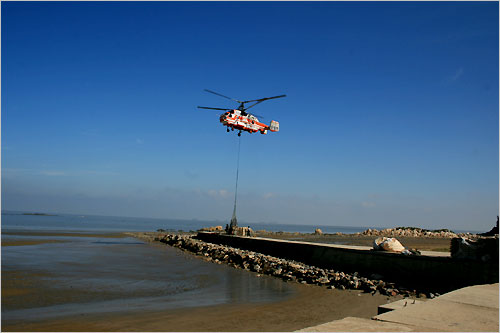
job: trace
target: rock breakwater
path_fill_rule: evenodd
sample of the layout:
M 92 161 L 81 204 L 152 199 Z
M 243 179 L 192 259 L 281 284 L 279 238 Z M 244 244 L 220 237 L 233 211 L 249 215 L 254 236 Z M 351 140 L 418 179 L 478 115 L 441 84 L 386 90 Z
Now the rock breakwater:
M 257 230 L 256 235 L 262 237 L 287 238 L 318 237 L 338 236 L 355 237 L 360 236 L 381 237 L 397 237 L 430 238 L 456 238 L 458 237 L 470 239 L 477 239 L 481 237 L 481 235 L 470 233 L 456 233 L 447 229 L 431 230 L 414 227 L 398 227 L 396 228 L 374 229 L 369 228 L 361 232 L 351 233 L 341 233 L 343 232 L 328 233 L 322 232 L 321 229 L 315 229 L 313 233 L 286 232 L 282 231 L 277 231 Z
M 354 235 L 373 236 L 398 237 L 418 237 L 441 238 L 454 238 L 458 237 L 477 238 L 477 235 L 469 233 L 460 233 L 458 234 L 446 229 L 438 230 L 430 230 L 418 228 L 408 227 L 400 227 L 396 228 L 388 228 L 380 230 L 374 229 L 368 229 L 362 232 L 359 232 Z
M 267 274 L 285 280 L 305 284 L 312 284 L 324 286 L 330 289 L 352 289 L 374 294 L 378 293 L 390 296 L 401 295 L 405 297 L 423 297 L 432 298 L 438 295 L 437 293 L 425 292 L 408 289 L 390 282 L 383 281 L 381 276 L 373 275 L 369 277 L 364 277 L 355 272 L 351 274 L 330 269 L 324 269 L 291 260 L 287 260 L 251 251 L 205 242 L 196 239 L 191 235 L 163 234 L 154 238 L 154 240 L 187 251 L 218 264 L 227 264 L 233 267 L 250 271 L 260 274 Z

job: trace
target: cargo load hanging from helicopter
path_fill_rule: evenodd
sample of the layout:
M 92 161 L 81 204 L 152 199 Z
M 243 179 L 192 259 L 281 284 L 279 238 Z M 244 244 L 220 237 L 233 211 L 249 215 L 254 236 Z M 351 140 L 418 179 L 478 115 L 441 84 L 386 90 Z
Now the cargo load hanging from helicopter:
M 252 133 L 260 132 L 262 134 L 267 134 L 267 130 L 274 132 L 279 131 L 279 122 L 272 120 L 269 126 L 260 122 L 257 116 L 245 111 L 266 100 L 284 97 L 287 95 L 282 95 L 245 101 L 241 101 L 231 98 L 210 90 L 206 89 L 204 90 L 208 92 L 240 103 L 239 107 L 236 109 L 219 108 L 199 106 L 197 108 L 206 109 L 228 111 L 219 116 L 220 122 L 227 127 L 227 131 L 235 129 L 239 131 L 237 136 L 240 136 L 242 131 L 246 131 Z M 248 107 L 244 107 L 246 103 L 251 103 L 256 102 Z

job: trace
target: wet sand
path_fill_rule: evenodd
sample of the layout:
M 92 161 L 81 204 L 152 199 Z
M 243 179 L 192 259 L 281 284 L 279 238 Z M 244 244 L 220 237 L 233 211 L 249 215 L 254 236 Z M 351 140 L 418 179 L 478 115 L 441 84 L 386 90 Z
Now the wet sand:
M 368 318 L 376 314 L 378 305 L 400 299 L 400 297 L 389 297 L 378 294 L 373 295 L 353 290 L 331 290 L 324 287 L 306 285 L 291 282 L 284 284 L 294 291 L 291 296 L 280 301 L 241 303 L 179 308 L 159 308 L 154 310 L 136 309 L 132 311 L 123 306 L 123 310 L 105 313 L 106 307 L 94 312 L 83 312 L 59 317 L 38 319 L 30 316 L 6 320 L 2 315 L 2 327 L 4 331 L 291 331 L 350 316 Z M 77 303 L 113 299 L 119 299 L 125 295 L 123 291 L 93 291 L 80 288 L 62 288 L 53 289 L 48 283 L 53 277 L 42 271 L 8 270 L 2 272 L 2 311 L 34 308 L 54 305 L 59 306 L 71 305 Z M 85 237 L 91 234 L 69 233 L 23 232 L 22 236 L 46 236 L 45 242 L 57 241 L 49 236 L 70 236 Z M 163 244 L 144 245 L 164 248 Z M 27 239 L 11 241 L 24 242 L 34 241 Z M 276 279 L 269 277 L 260 277 L 259 280 Z M 100 233 L 92 236 L 107 237 Z M 107 235 L 112 239 L 117 235 Z M 11 234 L 13 237 L 22 233 Z M 208 265 L 217 265 L 212 263 L 204 263 Z
M 88 237 L 111 238 L 121 238 L 128 237 L 125 233 L 98 233 L 76 232 L 64 232 L 42 231 L 28 231 L 24 230 L 6 231 L 2 230 L 2 235 L 25 236 L 27 237 L 32 236 L 39 237 L 37 236 L 52 237 Z
M 66 232 L 51 232 L 35 231 L 37 232 L 29 231 L 2 231 L 2 235 L 9 236 L 22 236 L 22 238 L 5 238 L 7 239 L 2 238 L 1 246 L 21 246 L 36 245 L 54 243 L 58 243 L 67 242 L 66 240 L 54 239 L 50 239 L 50 237 L 88 237 L 111 238 L 123 238 L 128 236 L 122 233 L 104 233 L 100 234 L 96 233 L 88 233 Z M 44 237 L 48 237 L 48 239 L 39 239 L 40 236 Z
M 65 241 L 57 240 L 2 240 L 1 246 L 20 246 L 35 245 L 53 243 L 60 243 Z
M 307 327 L 350 316 L 369 318 L 377 314 L 377 306 L 400 298 L 394 297 L 389 298 L 378 294 L 372 295 L 349 290 L 330 290 L 323 287 L 296 284 L 297 296 L 281 302 L 258 304 L 234 305 L 230 304 L 195 308 L 149 312 L 126 312 L 111 314 L 84 315 L 34 322 L 19 321 L 2 323 L 4 331 L 174 331 L 190 331 L 292 331 Z

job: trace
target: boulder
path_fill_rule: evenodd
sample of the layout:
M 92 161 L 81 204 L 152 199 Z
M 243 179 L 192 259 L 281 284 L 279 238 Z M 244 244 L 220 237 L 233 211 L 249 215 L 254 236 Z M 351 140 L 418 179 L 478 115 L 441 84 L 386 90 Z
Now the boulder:
M 314 234 L 317 235 L 322 235 L 323 233 L 321 229 L 317 228 L 316 227 Z
M 376 239 L 375 238 L 373 248 L 376 250 L 380 250 L 399 253 L 404 251 L 405 247 L 396 239 L 394 238 L 380 237 Z

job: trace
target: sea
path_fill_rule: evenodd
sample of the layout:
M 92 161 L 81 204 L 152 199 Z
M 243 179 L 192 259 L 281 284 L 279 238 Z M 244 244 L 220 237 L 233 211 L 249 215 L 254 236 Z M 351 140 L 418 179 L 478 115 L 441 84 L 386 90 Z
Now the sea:
M 2 229 L 33 230 L 47 230 L 98 232 L 150 231 L 161 229 L 169 231 L 195 231 L 205 227 L 220 225 L 224 227 L 227 222 L 213 221 L 169 219 L 126 217 L 103 216 L 68 214 L 52 214 L 12 211 L 2 211 Z M 325 233 L 333 233 L 337 232 L 348 233 L 361 232 L 369 228 L 365 227 L 314 225 L 261 223 L 253 223 L 241 222 L 240 225 L 245 226 L 249 226 L 254 230 L 280 231 L 289 232 L 313 233 L 316 228 L 320 228 Z
M 122 232 L 131 231 L 154 231 L 161 229 L 172 231 L 192 231 L 222 223 L 215 221 L 184 220 L 98 216 L 70 214 L 35 214 L 31 212 L 3 211 L 1 216 L 2 246 L 1 257 L 2 279 L 2 301 L 1 306 L 2 324 L 19 322 L 52 320 L 61 317 L 106 313 L 148 311 L 167 311 L 171 309 L 188 309 L 192 307 L 274 302 L 283 301 L 296 294 L 297 290 L 293 285 L 276 278 L 205 261 L 193 255 L 162 244 L 153 244 L 131 237 L 116 236 Z M 358 232 L 363 228 L 263 224 L 250 224 L 256 230 L 303 232 L 311 233 L 318 227 L 327 232 Z
M 219 221 L 211 221 L 118 217 L 66 214 L 36 214 L 32 212 L 2 211 L 1 221 L 2 241 L 1 261 L 2 277 L 2 300 L 1 305 L 2 323 L 21 321 L 49 320 L 53 318 L 106 312 L 141 311 L 156 311 L 228 304 L 241 304 L 283 301 L 296 294 L 297 290 L 294 286 L 279 279 L 209 262 L 175 248 L 159 244 L 151 244 L 132 237 L 115 236 L 122 232 L 133 231 L 155 231 L 160 228 L 169 231 L 194 231 L 206 227 L 226 224 Z M 327 233 L 357 233 L 369 227 L 251 223 L 247 224 L 255 230 L 313 233 L 316 227 Z

